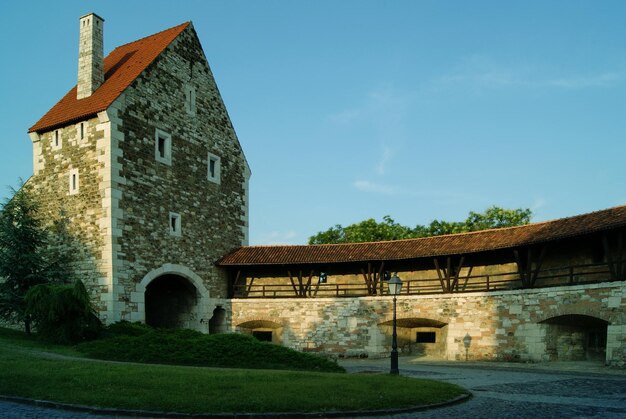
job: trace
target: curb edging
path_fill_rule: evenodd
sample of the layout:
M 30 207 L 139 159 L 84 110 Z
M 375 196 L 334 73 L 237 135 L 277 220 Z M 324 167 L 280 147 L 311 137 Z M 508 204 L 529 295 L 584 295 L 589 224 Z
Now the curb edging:
M 252 419 L 256 418 L 269 419 L 308 418 L 323 418 L 390 415 L 423 411 L 448 406 L 464 402 L 473 397 L 472 393 L 468 392 L 448 401 L 426 405 L 422 405 L 403 408 L 362 411 L 299 412 L 238 413 L 194 413 L 164 412 L 109 408 L 99 408 L 90 406 L 32 399 L 21 397 L 0 395 L 0 401 L 11 402 L 39 407 L 94 414 L 113 416 L 178 418 L 191 418 L 234 419 L 241 418 Z

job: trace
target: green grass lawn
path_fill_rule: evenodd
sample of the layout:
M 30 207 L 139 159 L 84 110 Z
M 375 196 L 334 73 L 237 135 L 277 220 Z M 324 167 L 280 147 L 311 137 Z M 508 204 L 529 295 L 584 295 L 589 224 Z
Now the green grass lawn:
M 446 401 L 466 392 L 460 387 L 430 380 L 420 380 L 382 374 L 356 374 L 266 370 L 223 369 L 199 367 L 99 362 L 82 359 L 52 359 L 40 351 L 73 355 L 72 349 L 42 344 L 21 334 L 0 329 L 0 394 L 102 407 L 190 413 L 213 412 L 299 412 L 347 410 L 363 410 L 405 407 Z

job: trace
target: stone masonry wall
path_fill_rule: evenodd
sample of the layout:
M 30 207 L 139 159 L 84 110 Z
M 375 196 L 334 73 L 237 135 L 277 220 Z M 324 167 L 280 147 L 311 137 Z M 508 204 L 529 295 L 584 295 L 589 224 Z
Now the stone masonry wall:
M 190 26 L 144 71 L 126 91 L 118 112 L 120 124 L 117 128 L 121 133 L 120 152 L 114 164 L 123 180 L 117 187 L 119 199 L 116 224 L 120 234 L 115 245 L 114 263 L 118 265 L 117 282 L 119 290 L 116 297 L 123 319 L 143 320 L 143 298 L 137 285 L 150 273 L 165 266 L 180 266 L 198 276 L 210 299 L 226 298 L 226 276 L 214 266 L 214 261 L 246 241 L 246 177 L 247 163 L 194 30 Z M 155 158 L 155 134 L 157 129 L 171 135 L 171 164 L 163 163 Z M 220 183 L 215 183 L 207 179 L 209 153 L 220 158 Z M 180 214 L 182 231 L 180 236 L 170 234 L 170 213 Z M 191 89 L 195 98 L 188 96 Z
M 622 366 L 626 358 L 626 283 L 602 283 L 597 284 L 486 293 L 475 293 L 422 296 L 399 296 L 397 303 L 397 319 L 434 320 L 445 324 L 438 333 L 446 342 L 432 350 L 431 354 L 442 353 L 441 358 L 452 360 L 469 359 L 529 360 L 537 361 L 550 360 L 545 341 L 549 338 L 548 325 L 540 322 L 562 315 L 576 314 L 591 316 L 608 321 L 606 360 Z M 282 328 L 279 340 L 285 345 L 300 350 L 335 354 L 341 356 L 387 356 L 390 350 L 390 332 L 389 322 L 392 318 L 392 300 L 389 296 L 356 298 L 232 299 L 232 329 L 246 332 L 237 325 L 259 323 L 270 320 Z M 399 328 L 399 349 L 406 352 L 410 347 L 408 339 L 414 339 L 415 335 Z M 466 335 L 471 339 L 467 354 L 464 344 Z
M 75 258 L 74 271 L 76 278 L 84 281 L 98 309 L 103 310 L 100 295 L 109 291 L 102 282 L 103 272 L 100 262 L 103 240 L 99 227 L 99 221 L 102 216 L 100 184 L 102 180 L 102 165 L 99 160 L 100 152 L 98 145 L 104 137 L 104 133 L 98 129 L 100 120 L 96 117 L 40 134 L 30 134 L 33 142 L 35 172 L 25 186 L 30 189 L 40 206 L 41 216 L 44 222 L 49 225 L 63 217 L 69 221 L 67 225 L 70 234 L 74 239 L 73 250 Z M 73 169 L 78 171 L 78 192 L 70 195 L 70 173 Z

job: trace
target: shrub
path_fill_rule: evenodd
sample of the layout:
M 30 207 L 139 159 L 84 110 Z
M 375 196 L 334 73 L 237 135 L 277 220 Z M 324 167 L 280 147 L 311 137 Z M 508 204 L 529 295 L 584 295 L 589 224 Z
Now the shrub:
M 121 334 L 113 337 L 80 344 L 76 348 L 88 356 L 101 359 L 121 361 L 229 368 L 301 370 L 331 372 L 344 372 L 345 370 L 334 362 L 312 354 L 303 353 L 284 347 L 260 341 L 250 336 L 238 334 L 225 334 L 207 335 L 187 329 L 173 330 L 154 329 L 146 333 L 137 335 Z M 117 326 L 124 330 L 133 330 L 129 325 Z
M 153 328 L 143 323 L 139 322 L 131 322 L 124 320 L 112 324 L 104 328 L 101 335 L 104 338 L 108 338 L 116 336 L 139 336 L 151 332 Z
M 71 344 L 96 338 L 102 326 L 92 307 L 86 290 L 83 283 L 77 279 L 74 285 L 62 285 L 42 284 L 34 286 L 25 295 L 26 312 L 34 321 L 38 334 L 46 340 L 56 343 Z

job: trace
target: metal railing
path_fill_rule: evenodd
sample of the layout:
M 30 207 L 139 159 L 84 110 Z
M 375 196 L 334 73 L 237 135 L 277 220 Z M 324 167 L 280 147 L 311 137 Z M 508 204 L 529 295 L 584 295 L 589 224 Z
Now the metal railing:
M 356 297 L 378 295 L 383 295 L 387 293 L 385 282 L 380 283 L 372 293 L 364 283 L 342 281 L 337 283 L 317 283 L 298 285 L 286 281 L 282 283 L 266 283 L 264 279 L 257 278 L 250 284 L 236 284 L 233 288 L 234 298 L 289 298 Z M 525 288 L 518 271 L 509 272 L 466 276 L 460 275 L 451 291 L 446 292 L 439 277 L 404 280 L 401 295 L 419 295 L 474 292 L 487 292 L 505 290 L 512 290 Z M 535 280 L 533 288 L 538 288 L 625 280 L 625 261 L 614 262 L 613 267 L 607 263 L 575 265 L 555 268 L 547 268 L 540 271 Z

